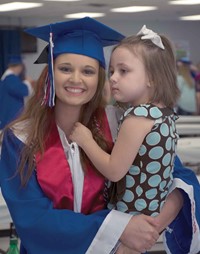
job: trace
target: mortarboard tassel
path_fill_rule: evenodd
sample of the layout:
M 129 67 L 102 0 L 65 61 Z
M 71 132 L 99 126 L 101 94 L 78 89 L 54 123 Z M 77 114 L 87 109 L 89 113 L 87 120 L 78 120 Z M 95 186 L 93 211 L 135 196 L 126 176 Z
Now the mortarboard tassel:
M 53 39 L 53 35 L 51 31 L 50 34 L 49 41 L 50 53 L 48 57 L 48 63 L 49 67 L 48 68 L 48 73 L 45 82 L 45 93 L 43 101 L 42 105 L 43 104 L 50 106 L 48 107 L 53 107 L 55 104 L 55 91 L 54 80 L 53 63 L 53 46 L 54 48 Z

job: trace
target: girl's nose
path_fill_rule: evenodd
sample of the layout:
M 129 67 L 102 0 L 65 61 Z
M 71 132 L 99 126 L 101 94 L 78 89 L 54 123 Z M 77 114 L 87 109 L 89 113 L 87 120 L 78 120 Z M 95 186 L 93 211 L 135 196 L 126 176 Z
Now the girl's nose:
M 70 82 L 76 83 L 80 83 L 81 81 L 81 75 L 78 71 L 74 71 L 76 72 L 73 72 L 70 78 Z
M 113 73 L 112 73 L 109 78 L 109 81 L 111 85 L 115 83 L 116 81 L 116 75 Z

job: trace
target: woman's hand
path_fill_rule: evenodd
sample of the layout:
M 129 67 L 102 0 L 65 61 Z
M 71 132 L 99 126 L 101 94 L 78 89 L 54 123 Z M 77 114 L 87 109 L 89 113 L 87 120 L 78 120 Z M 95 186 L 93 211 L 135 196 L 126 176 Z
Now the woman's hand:
M 121 243 L 116 252 L 116 254 L 140 254 L 140 252 L 138 252 L 127 247 L 123 244 Z
M 72 131 L 69 137 L 72 141 L 77 143 L 80 147 L 83 147 L 84 143 L 90 141 L 88 140 L 93 139 L 93 137 L 91 131 L 89 129 L 79 122 L 76 122 Z
M 137 215 L 132 217 L 130 221 L 126 227 L 120 239 L 123 244 L 129 248 L 141 253 L 145 252 L 153 247 L 159 237 L 159 234 L 157 230 L 158 226 L 156 219 L 153 217 L 148 216 L 141 214 L 142 215 Z

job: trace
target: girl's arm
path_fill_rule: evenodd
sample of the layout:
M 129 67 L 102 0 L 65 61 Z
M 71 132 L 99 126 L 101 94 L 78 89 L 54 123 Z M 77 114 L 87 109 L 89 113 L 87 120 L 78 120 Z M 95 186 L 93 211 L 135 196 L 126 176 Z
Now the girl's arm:
M 183 206 L 183 197 L 181 193 L 178 189 L 174 189 L 168 196 L 162 209 L 160 213 L 156 218 L 158 225 L 158 231 L 161 233 L 164 229 L 168 227 L 168 226 L 177 216 Z
M 91 132 L 85 127 L 81 123 L 76 123 L 73 131 L 70 137 L 70 139 L 76 142 L 85 152 L 89 158 L 95 166 L 105 177 L 111 181 L 118 181 L 126 174 L 133 162 L 146 135 L 151 129 L 155 121 L 142 117 L 128 116 L 124 121 L 121 127 L 115 144 L 110 155 L 103 151 L 97 144 L 93 138 Z

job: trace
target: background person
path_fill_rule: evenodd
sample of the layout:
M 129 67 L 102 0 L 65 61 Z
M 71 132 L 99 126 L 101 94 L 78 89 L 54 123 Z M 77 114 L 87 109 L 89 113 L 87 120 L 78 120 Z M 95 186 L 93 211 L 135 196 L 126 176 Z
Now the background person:
M 21 113 L 23 109 L 27 99 L 31 95 L 32 95 L 33 90 L 31 82 L 32 82 L 32 79 L 24 77 L 25 67 L 23 62 L 20 56 L 11 56 L 9 60 L 8 67 L 6 71 L 4 73 L 1 78 L 0 101 L 0 129 L 3 129 L 5 126 L 7 124 L 16 118 Z
M 197 113 L 197 105 L 196 94 L 195 81 L 193 76 L 192 75 L 190 65 L 191 65 L 191 61 L 187 58 L 182 58 L 177 61 L 177 81 L 180 92 L 181 93 L 177 103 L 177 114 L 180 115 L 196 115 Z

